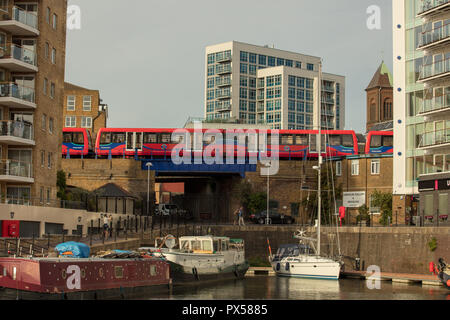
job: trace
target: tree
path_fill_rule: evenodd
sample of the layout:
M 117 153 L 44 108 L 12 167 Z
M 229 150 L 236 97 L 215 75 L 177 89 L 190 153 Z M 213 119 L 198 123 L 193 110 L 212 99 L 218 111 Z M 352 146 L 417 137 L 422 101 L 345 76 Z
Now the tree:
M 358 208 L 359 214 L 356 218 L 357 220 L 357 222 L 359 222 L 363 220 L 368 220 L 369 218 L 369 208 L 364 204 Z
M 64 171 L 63 170 L 59 170 L 57 173 L 57 185 L 58 189 L 57 193 L 57 197 L 62 200 L 67 200 L 66 190 L 67 186 L 66 181 L 66 175 Z
M 375 190 L 375 191 L 372 195 L 372 205 L 375 207 L 380 208 L 381 217 L 380 218 L 380 222 L 383 226 L 387 226 L 392 219 L 392 193 L 387 192 L 385 193 Z

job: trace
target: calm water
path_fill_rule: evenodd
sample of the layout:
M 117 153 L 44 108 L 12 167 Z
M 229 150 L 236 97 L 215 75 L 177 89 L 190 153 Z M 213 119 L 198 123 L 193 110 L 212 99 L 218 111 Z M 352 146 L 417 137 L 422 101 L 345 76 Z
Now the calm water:
M 442 287 L 400 284 L 382 281 L 380 289 L 371 290 L 367 288 L 365 281 L 354 279 L 342 279 L 338 281 L 284 278 L 270 276 L 252 276 L 240 281 L 234 281 L 218 285 L 210 285 L 205 287 L 175 288 L 170 295 L 149 296 L 143 297 L 137 300 L 170 299 L 182 300 L 186 299 L 193 300 L 257 300 L 264 299 L 277 300 L 450 300 L 450 291 Z

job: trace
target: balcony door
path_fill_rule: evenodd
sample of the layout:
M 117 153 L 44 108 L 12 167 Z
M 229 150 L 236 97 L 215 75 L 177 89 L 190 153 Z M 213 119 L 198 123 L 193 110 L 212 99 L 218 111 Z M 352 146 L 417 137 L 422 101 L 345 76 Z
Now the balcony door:
M 435 127 L 435 144 L 440 144 L 445 143 L 445 121 L 441 120 L 443 121 L 435 121 L 434 125 Z

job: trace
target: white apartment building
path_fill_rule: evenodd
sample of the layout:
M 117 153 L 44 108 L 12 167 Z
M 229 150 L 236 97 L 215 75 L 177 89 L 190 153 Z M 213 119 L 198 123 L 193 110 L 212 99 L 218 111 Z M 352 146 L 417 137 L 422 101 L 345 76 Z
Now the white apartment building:
M 317 94 L 318 74 L 320 58 L 262 46 L 253 45 L 233 41 L 206 47 L 205 64 L 206 68 L 205 81 L 205 120 L 230 119 L 235 119 L 244 124 L 253 124 L 266 125 L 274 129 L 313 129 L 318 127 L 318 117 L 314 114 L 315 104 L 318 100 Z M 321 123 L 323 129 L 345 129 L 345 77 L 331 74 L 323 73 L 322 94 L 322 116 Z
M 437 215 L 436 220 L 447 212 L 449 203 L 448 194 L 450 175 L 450 0 L 394 0 L 393 5 L 393 26 L 394 92 L 394 176 L 393 181 L 394 207 L 402 207 L 407 214 L 424 218 Z M 417 203 L 416 197 L 420 194 L 420 207 Z

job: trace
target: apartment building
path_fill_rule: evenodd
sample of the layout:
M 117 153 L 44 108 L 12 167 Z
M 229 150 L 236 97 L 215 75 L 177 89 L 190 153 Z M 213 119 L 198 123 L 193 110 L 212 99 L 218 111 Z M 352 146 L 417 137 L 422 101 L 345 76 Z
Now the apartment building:
M 64 85 L 64 100 L 63 111 L 64 127 L 69 128 L 86 128 L 90 133 L 92 138 L 92 142 L 94 145 L 99 129 L 107 127 L 108 111 L 108 106 L 102 103 L 99 90 L 93 90 L 74 85 L 66 82 Z
M 205 61 L 206 70 L 205 79 L 205 119 L 210 120 L 234 119 L 243 124 L 260 124 L 267 125 L 273 129 L 309 129 L 318 128 L 319 119 L 313 110 L 319 110 L 314 107 L 318 100 L 318 77 L 320 58 L 272 48 L 232 41 L 207 47 Z M 323 129 L 345 129 L 345 77 L 331 74 L 323 73 L 322 94 L 322 117 L 320 121 Z
M 62 116 L 61 107 L 63 99 L 65 64 L 67 0 L 36 0 L 32 1 L 2 0 L 0 4 L 0 135 L 0 181 L 1 203 L 45 205 L 55 199 L 57 194 L 56 179 L 60 159 L 62 136 Z
M 394 180 L 393 184 L 394 196 L 394 207 L 402 209 L 424 219 L 427 216 L 448 216 L 450 169 L 450 36 L 450 0 L 399 0 L 393 2 L 394 85 Z M 414 213 L 415 203 L 420 195 L 420 208 Z

